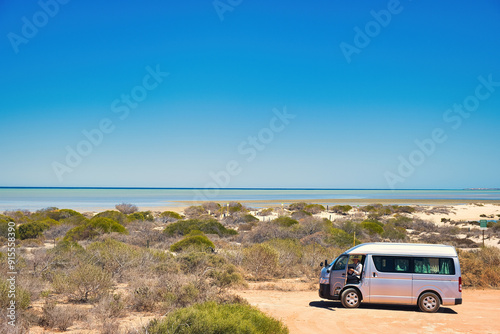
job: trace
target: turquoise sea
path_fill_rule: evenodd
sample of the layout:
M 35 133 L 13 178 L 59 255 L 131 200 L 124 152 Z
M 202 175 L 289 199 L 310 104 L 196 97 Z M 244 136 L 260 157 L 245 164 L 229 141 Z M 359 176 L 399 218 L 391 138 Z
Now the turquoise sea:
M 195 201 L 215 201 L 219 202 L 234 201 L 260 201 L 260 205 L 252 206 L 265 206 L 265 201 L 283 200 L 286 204 L 287 200 L 305 199 L 311 202 L 322 199 L 338 200 L 386 199 L 423 200 L 442 199 L 464 201 L 500 200 L 500 190 L 475 189 L 471 190 L 401 190 L 367 189 L 250 189 L 246 188 L 238 189 L 205 189 L 183 188 L 28 188 L 0 188 L 0 211 L 18 209 L 27 209 L 33 211 L 47 207 L 70 208 L 81 210 L 97 208 L 102 209 L 112 209 L 118 203 L 132 203 L 140 207 L 172 207 L 186 205 L 186 202 Z

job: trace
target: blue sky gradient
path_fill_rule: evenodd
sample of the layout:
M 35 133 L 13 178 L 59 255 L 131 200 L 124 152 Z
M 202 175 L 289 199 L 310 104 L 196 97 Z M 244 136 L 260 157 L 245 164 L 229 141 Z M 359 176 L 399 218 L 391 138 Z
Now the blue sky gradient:
M 496 1 L 457 2 L 449 1 L 303 1 L 219 0 L 231 8 L 219 16 L 213 1 L 68 1 L 64 4 L 51 0 L 27 2 L 0 1 L 0 52 L 2 68 L 0 98 L 0 186 L 203 187 L 214 183 L 226 187 L 417 188 L 500 187 L 500 135 L 500 85 L 480 88 L 482 95 L 489 93 L 460 124 L 444 119 L 447 110 L 475 95 L 479 77 L 500 83 L 500 4 Z M 142 85 L 149 68 L 168 73 L 123 120 L 111 104 Z M 340 46 L 344 42 L 355 47 L 356 26 L 362 31 L 375 20 L 370 11 L 378 12 L 398 8 L 388 24 L 370 37 L 370 43 L 346 59 Z M 105 135 L 73 168 L 67 164 L 67 146 L 76 151 L 79 143 L 88 139 L 81 132 L 95 130 L 104 119 L 112 121 L 113 131 Z M 294 117 L 278 132 L 248 161 L 249 136 L 258 137 L 276 116 L 273 108 L 283 112 L 284 107 Z M 442 129 L 446 139 L 413 165 L 410 158 L 421 158 L 416 142 L 431 138 L 434 129 Z M 23 36 L 24 22 L 43 18 L 43 6 L 53 11 L 32 38 Z M 218 180 L 211 175 L 225 175 L 229 161 L 238 162 L 238 172 Z M 12 43 L 13 33 L 27 43 Z M 401 167 L 401 158 L 411 165 L 408 171 Z

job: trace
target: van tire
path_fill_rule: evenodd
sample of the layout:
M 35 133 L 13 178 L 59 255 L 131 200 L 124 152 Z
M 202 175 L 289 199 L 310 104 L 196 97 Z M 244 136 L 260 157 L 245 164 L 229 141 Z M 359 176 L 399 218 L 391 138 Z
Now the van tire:
M 361 298 L 359 293 L 357 289 L 352 288 L 351 288 L 344 290 L 341 296 L 341 300 L 342 304 L 345 308 L 358 308 L 361 302 Z
M 440 307 L 440 300 L 437 294 L 436 294 L 432 292 L 427 292 L 423 294 L 422 294 L 419 299 L 418 305 L 421 311 L 429 313 L 433 313 L 437 311 Z

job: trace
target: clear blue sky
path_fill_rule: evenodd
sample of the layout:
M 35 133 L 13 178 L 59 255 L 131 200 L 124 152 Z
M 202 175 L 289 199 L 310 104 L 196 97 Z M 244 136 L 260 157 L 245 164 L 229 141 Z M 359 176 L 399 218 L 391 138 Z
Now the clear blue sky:
M 54 0 L 30 1 L 0 1 L 1 56 L 0 125 L 0 186 L 91 186 L 204 187 L 215 181 L 227 187 L 416 188 L 500 187 L 500 4 L 495 0 L 467 2 L 445 1 L 307 1 L 219 0 L 217 10 L 212 1 L 69 1 L 62 5 Z M 93 145 L 82 132 L 98 129 L 103 121 L 106 132 L 100 137 L 95 130 Z M 469 115 L 446 110 L 469 102 Z M 68 151 L 80 148 L 80 157 L 67 159 Z M 120 99 L 133 93 L 132 101 L 133 109 Z M 285 109 L 295 118 L 275 119 Z M 427 141 L 427 153 L 417 146 L 415 140 Z M 159 83 L 148 72 L 160 71 Z M 442 129 L 438 138 L 431 139 L 434 129 Z M 486 87 L 477 77 L 494 82 Z M 379 24 L 371 12 L 379 13 Z M 257 138 L 253 145 L 248 136 Z

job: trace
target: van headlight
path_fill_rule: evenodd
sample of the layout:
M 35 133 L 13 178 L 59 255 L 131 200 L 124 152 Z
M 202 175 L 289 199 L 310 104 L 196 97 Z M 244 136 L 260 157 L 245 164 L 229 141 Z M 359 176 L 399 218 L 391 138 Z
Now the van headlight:
M 322 278 L 321 276 L 320 281 L 319 283 L 322 284 L 329 284 L 329 279 L 327 278 Z

